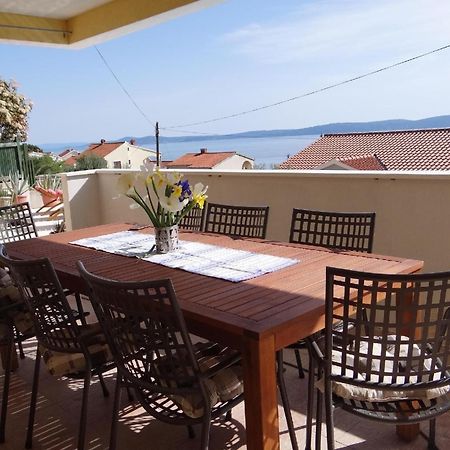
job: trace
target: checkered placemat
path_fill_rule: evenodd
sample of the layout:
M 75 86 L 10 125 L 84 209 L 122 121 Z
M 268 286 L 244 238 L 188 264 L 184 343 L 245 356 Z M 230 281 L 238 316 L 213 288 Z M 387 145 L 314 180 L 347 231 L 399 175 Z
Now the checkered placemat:
M 285 268 L 299 262 L 299 260 L 221 247 L 213 245 L 187 241 L 179 241 L 180 248 L 176 251 L 165 254 L 150 252 L 155 242 L 154 235 L 144 234 L 133 231 L 124 231 L 106 235 L 78 240 L 69 243 L 121 255 L 139 258 L 143 260 L 173 268 L 183 269 L 190 272 L 235 282 L 243 281 Z

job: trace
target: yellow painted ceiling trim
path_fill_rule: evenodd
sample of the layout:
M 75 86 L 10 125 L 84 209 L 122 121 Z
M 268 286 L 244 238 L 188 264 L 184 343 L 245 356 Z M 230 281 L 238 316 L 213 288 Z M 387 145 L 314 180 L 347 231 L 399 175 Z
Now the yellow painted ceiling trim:
M 45 18 L 18 14 L 4 13 L 0 13 L 0 40 L 17 41 L 15 42 L 26 41 L 40 43 L 68 45 L 70 41 L 67 20 Z
M 135 0 L 131 1 L 127 0 L 114 0 L 110 2 L 93 9 L 80 14 L 68 20 L 68 25 L 72 32 L 69 38 L 70 44 L 75 44 L 86 39 L 124 27 L 131 25 L 185 6 L 190 4 L 197 3 L 197 0 Z

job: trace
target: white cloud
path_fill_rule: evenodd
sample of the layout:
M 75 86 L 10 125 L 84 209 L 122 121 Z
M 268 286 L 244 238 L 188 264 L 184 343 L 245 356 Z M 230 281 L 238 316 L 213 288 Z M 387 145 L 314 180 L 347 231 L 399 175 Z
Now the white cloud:
M 289 12 L 284 19 L 277 22 L 253 23 L 225 35 L 222 40 L 233 51 L 264 64 L 281 64 L 297 62 L 317 62 L 331 60 L 352 58 L 373 59 L 375 54 L 378 59 L 395 55 L 412 55 L 450 42 L 450 29 L 448 22 L 450 15 L 450 2 L 441 0 L 380 0 L 376 2 L 369 0 L 349 0 L 341 1 L 323 0 L 305 4 L 297 10 Z

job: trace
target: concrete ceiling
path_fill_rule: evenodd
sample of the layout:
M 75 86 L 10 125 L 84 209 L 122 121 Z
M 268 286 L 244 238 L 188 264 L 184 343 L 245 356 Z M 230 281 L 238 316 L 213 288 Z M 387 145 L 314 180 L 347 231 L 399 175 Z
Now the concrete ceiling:
M 89 46 L 135 31 L 152 26 L 190 12 L 218 3 L 224 0 L 0 0 L 0 42 L 8 42 L 63 46 L 78 48 Z

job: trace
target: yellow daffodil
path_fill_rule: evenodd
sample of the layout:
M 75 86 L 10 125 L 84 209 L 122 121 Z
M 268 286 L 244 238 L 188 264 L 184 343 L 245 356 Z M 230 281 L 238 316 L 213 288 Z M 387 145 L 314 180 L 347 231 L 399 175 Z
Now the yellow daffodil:
M 179 185 L 174 185 L 173 188 L 173 195 L 180 197 L 182 193 L 182 187 Z
M 206 193 L 207 189 L 202 183 L 198 183 L 192 188 L 187 180 L 182 180 L 182 174 L 175 172 L 161 172 L 150 160 L 146 159 L 143 163 L 140 173 L 136 175 L 132 173 L 125 173 L 118 178 L 118 189 L 122 195 L 126 195 L 134 201 L 137 207 L 143 208 L 153 225 L 158 228 L 167 227 L 178 224 L 179 222 L 188 212 L 197 207 L 202 209 L 207 197 Z
M 136 181 L 136 177 L 134 174 L 130 173 L 125 173 L 121 175 L 120 174 L 119 180 L 118 178 L 117 184 L 119 192 L 123 195 L 127 195 L 131 194 L 134 190 L 134 186 Z
M 200 209 L 203 209 L 205 200 L 206 200 L 207 196 L 205 194 L 208 188 L 208 186 L 205 187 L 202 183 L 196 183 L 194 186 L 192 193 L 192 199 Z

